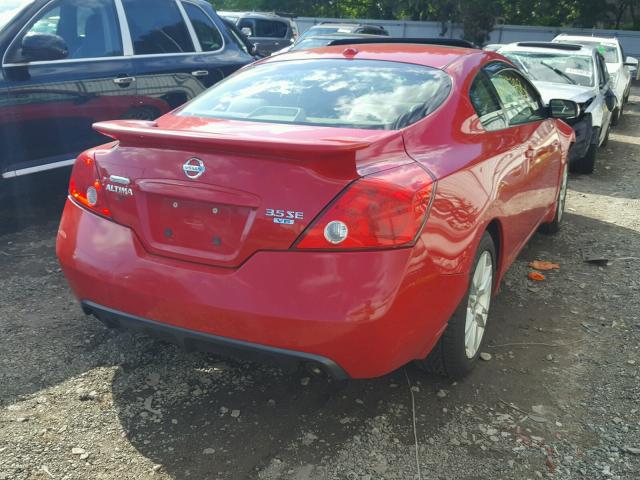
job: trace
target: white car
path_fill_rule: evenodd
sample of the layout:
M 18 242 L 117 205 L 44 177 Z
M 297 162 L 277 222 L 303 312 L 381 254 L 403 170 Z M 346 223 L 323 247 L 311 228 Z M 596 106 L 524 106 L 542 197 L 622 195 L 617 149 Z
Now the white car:
M 613 38 L 567 35 L 568 34 L 560 34 L 553 39 L 553 42 L 577 44 L 595 48 L 604 56 L 609 74 L 612 78 L 612 89 L 616 95 L 619 104 L 617 109 L 613 114 L 612 125 L 617 124 L 623 112 L 624 104 L 627 104 L 632 78 L 630 72 L 631 67 L 637 67 L 638 61 L 631 57 L 626 57 L 618 39 Z
M 603 56 L 596 49 L 579 45 L 553 43 L 549 42 L 521 42 L 506 45 L 498 50 L 528 76 L 540 93 L 546 105 L 552 99 L 572 100 L 580 106 L 580 116 L 566 122 L 574 128 L 576 140 L 569 153 L 570 168 L 576 173 L 592 173 L 595 165 L 597 149 L 607 143 L 613 111 L 617 108 L 617 99 L 611 88 L 611 82 Z

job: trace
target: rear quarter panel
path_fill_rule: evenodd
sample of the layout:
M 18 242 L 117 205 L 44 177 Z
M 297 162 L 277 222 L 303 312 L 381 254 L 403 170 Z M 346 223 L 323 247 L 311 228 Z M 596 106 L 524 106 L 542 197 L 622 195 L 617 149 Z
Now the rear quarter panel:
M 446 68 L 453 80 L 453 89 L 449 98 L 438 111 L 405 131 L 405 145 L 409 155 L 433 173 L 438 183 L 431 213 L 419 240 L 428 250 L 433 265 L 445 274 L 469 273 L 480 238 L 491 222 L 496 222 L 499 250 L 497 283 L 515 258 L 523 244 L 522 238 L 526 239 L 534 232 L 535 226 L 522 223 L 518 217 L 529 199 L 518 183 L 521 153 L 525 148 L 516 128 L 492 132 L 485 131 L 468 97 L 468 92 L 475 75 L 488 58 L 495 58 L 495 54 L 478 53 L 463 57 Z M 565 132 L 563 141 L 566 159 L 570 134 Z

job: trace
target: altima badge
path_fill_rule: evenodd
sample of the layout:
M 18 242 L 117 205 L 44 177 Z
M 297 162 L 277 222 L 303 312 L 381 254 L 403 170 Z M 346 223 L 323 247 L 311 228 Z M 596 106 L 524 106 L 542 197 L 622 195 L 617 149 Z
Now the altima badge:
M 185 162 L 182 167 L 183 171 L 188 178 L 193 179 L 199 178 L 205 171 L 205 167 L 204 163 L 200 158 L 192 157 Z

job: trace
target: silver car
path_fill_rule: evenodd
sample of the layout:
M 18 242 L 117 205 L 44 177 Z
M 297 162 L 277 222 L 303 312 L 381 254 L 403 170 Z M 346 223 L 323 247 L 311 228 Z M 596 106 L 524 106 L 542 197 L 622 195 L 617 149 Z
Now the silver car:
M 592 173 L 596 162 L 598 148 L 606 144 L 612 119 L 612 113 L 617 107 L 617 100 L 612 88 L 612 81 L 608 73 L 604 58 L 597 49 L 575 44 L 563 44 L 547 42 L 521 42 L 506 45 L 497 51 L 508 58 L 529 77 L 539 91 L 545 103 L 554 98 L 572 100 L 580 105 L 580 115 L 569 121 L 576 133 L 576 141 L 571 150 L 569 160 L 572 171 L 579 173 Z

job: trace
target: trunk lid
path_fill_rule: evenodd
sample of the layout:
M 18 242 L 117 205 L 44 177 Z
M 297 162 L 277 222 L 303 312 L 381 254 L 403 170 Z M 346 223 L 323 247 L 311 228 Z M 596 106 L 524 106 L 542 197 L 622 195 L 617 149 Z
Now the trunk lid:
M 113 220 L 133 229 L 146 250 L 150 253 L 189 261 L 230 268 L 237 267 L 257 250 L 287 250 L 314 217 L 347 185 L 358 177 L 357 158 L 384 140 L 401 145 L 402 139 L 398 132 L 351 130 L 201 119 L 168 116 L 154 122 L 126 121 L 102 122 L 93 126 L 96 130 L 117 140 L 116 147 L 96 151 L 96 161 Z M 379 155 L 380 147 L 374 149 Z

